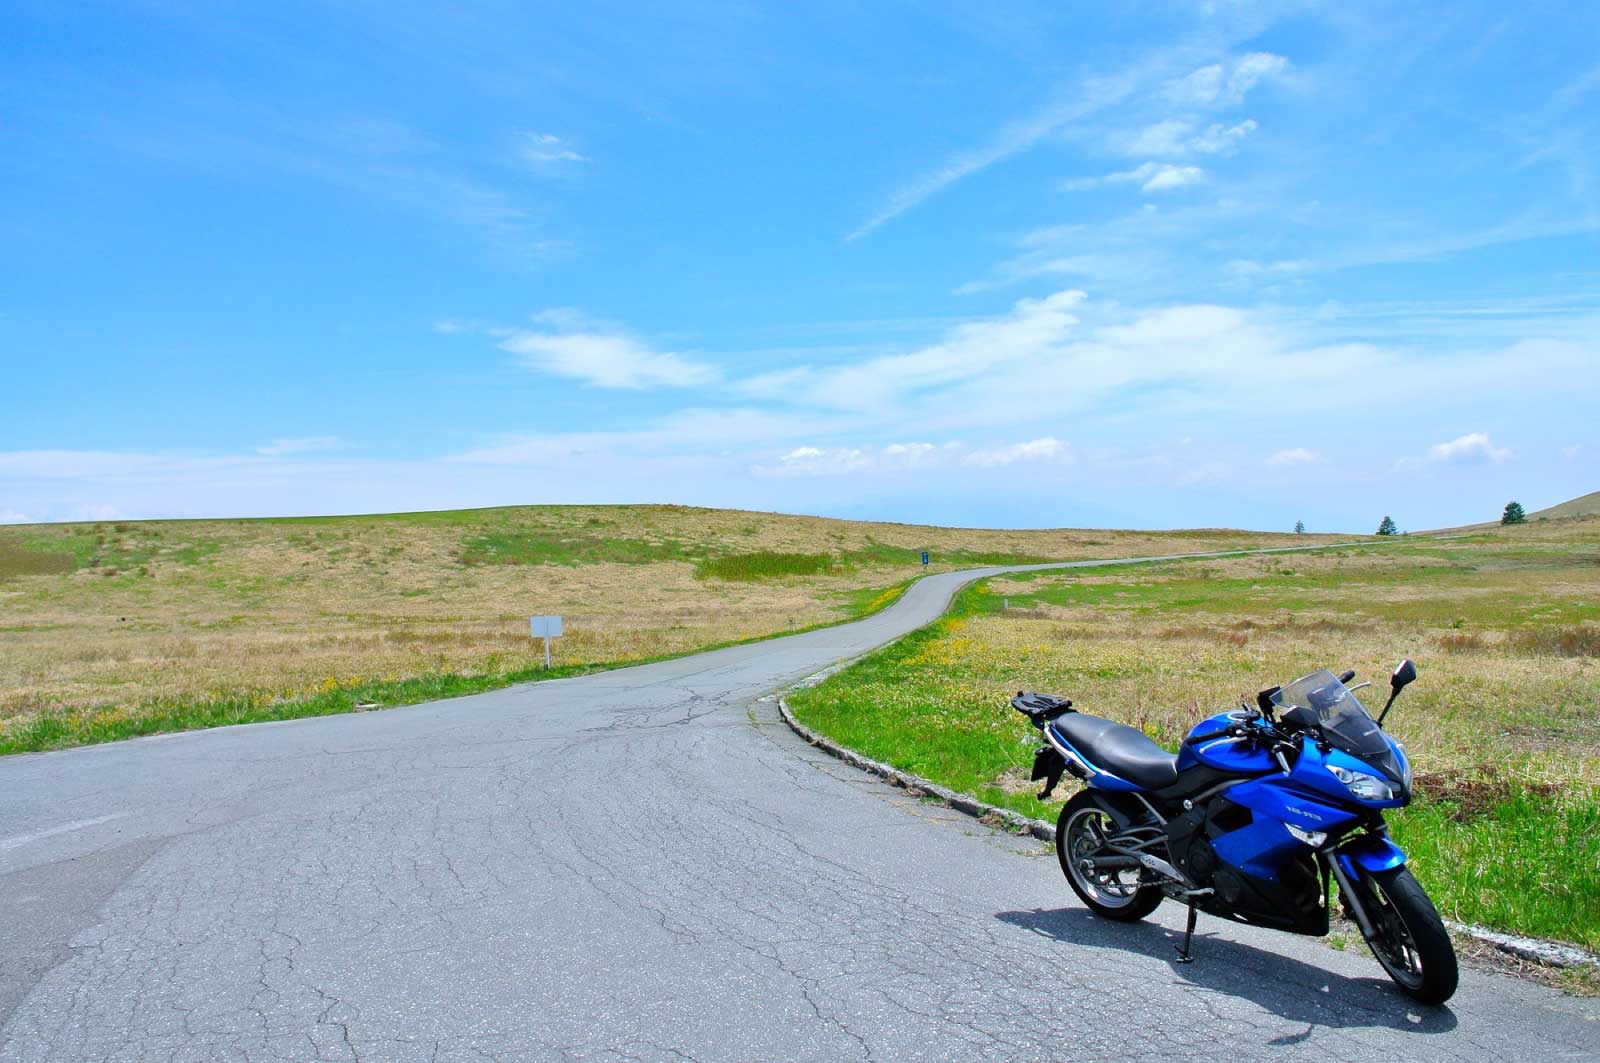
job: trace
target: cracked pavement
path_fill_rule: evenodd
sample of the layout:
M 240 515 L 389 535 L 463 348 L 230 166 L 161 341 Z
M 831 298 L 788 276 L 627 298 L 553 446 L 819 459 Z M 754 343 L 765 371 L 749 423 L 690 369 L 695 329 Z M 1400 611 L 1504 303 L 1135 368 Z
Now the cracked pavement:
M 1600 1059 L 1600 1003 L 1470 969 L 1449 1008 L 1422 1009 L 1395 991 L 1369 954 L 1202 917 L 1194 965 L 1170 963 L 1183 911 L 1168 903 L 1143 925 L 1098 922 L 1073 899 L 1048 849 L 915 799 L 804 745 L 760 696 L 933 619 L 958 585 L 989 570 L 927 577 L 890 610 L 856 623 L 656 664 L 381 712 L 236 727 L 0 760 L 0 1059 L 8 1061 L 714 1061 L 1228 1059 Z

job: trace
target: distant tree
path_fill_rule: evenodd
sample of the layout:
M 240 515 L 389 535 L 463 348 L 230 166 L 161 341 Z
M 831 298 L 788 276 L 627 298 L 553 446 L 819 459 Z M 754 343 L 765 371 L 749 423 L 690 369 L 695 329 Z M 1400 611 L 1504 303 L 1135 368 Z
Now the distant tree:
M 1390 516 L 1386 515 L 1383 519 L 1378 528 L 1376 534 L 1384 536 L 1390 536 L 1398 534 L 1398 530 L 1397 526 Z
M 1303 520 L 1297 520 L 1294 529 L 1295 533 L 1302 534 L 1305 532 L 1305 526 Z
M 1524 509 L 1519 502 L 1511 501 L 1505 506 L 1501 520 L 1502 525 L 1523 524 L 1527 519 Z

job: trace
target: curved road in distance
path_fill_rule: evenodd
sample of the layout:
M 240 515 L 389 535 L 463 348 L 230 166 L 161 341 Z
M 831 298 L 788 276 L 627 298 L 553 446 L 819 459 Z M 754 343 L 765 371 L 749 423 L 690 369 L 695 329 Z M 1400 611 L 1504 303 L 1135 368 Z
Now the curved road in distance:
M 1395 992 L 1369 954 L 1204 918 L 1192 966 L 1169 962 L 1182 911 L 1169 903 L 1139 926 L 1100 923 L 1077 905 L 1047 850 L 910 798 L 804 745 L 758 697 L 935 619 L 960 585 L 1003 568 L 927 576 L 890 609 L 858 622 L 666 662 L 381 712 L 225 728 L 0 760 L 0 1061 L 237 1060 L 481 1061 L 486 1060 L 911 1061 L 1098 1059 L 1600 1059 L 1600 1004 L 1471 970 L 1449 1009 L 1420 1009 Z

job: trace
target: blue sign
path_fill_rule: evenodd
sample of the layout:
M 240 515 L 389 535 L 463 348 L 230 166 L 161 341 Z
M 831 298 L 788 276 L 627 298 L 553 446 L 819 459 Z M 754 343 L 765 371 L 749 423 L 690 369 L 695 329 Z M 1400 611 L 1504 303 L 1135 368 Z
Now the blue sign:
M 924 550 L 921 554 L 921 563 L 925 566 L 929 564 L 929 552 Z

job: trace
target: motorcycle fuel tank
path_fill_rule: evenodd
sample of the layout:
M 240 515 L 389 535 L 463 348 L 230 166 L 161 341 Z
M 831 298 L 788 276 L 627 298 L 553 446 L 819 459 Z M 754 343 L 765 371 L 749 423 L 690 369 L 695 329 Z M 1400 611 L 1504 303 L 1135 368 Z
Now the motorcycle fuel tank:
M 1277 766 L 1269 751 L 1261 745 L 1245 739 L 1229 738 L 1224 735 L 1226 728 L 1238 720 L 1233 713 L 1224 712 L 1209 717 L 1195 726 L 1180 749 L 1178 767 L 1180 772 L 1196 762 L 1220 771 L 1243 774 L 1255 774 L 1275 770 Z M 1217 739 L 1205 742 L 1204 736 L 1216 733 Z

